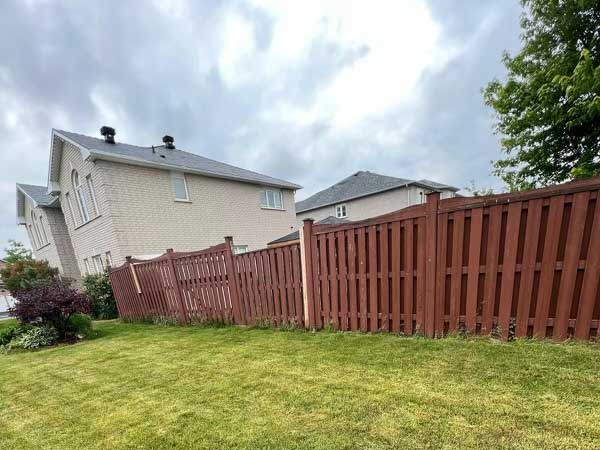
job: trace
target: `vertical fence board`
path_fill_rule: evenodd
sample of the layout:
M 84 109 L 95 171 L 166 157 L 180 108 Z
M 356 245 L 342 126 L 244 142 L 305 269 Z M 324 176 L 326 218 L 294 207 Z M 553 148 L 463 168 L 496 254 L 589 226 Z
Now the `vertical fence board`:
M 377 234 L 377 230 L 376 226 L 370 226 L 368 235 L 369 269 L 369 312 L 370 318 L 369 322 L 370 328 L 369 326 L 370 331 L 374 332 L 378 330 L 378 268 L 377 260 L 378 262 Z
M 515 284 L 515 271 L 516 267 L 522 205 L 520 201 L 509 205 L 508 209 L 506 233 L 504 257 L 502 267 L 502 277 L 498 318 L 498 326 L 501 338 L 507 340 L 509 336 L 510 320 L 511 310 Z
M 487 256 L 485 274 L 484 292 L 481 331 L 482 334 L 487 334 L 492 332 L 494 314 L 498 268 L 499 253 L 502 213 L 502 205 L 490 207 L 489 214 L 489 222 L 487 242 Z
M 368 332 L 367 315 L 367 291 L 366 268 L 366 243 L 365 228 L 361 226 L 358 231 L 358 260 L 359 290 L 360 330 L 364 332 Z
M 457 211 L 453 213 L 453 231 L 452 260 L 451 280 L 450 303 L 450 310 L 449 331 L 454 332 L 458 330 L 459 321 L 462 283 L 463 257 L 464 225 L 464 211 Z
M 413 221 L 409 219 L 404 222 L 404 278 L 404 297 L 403 332 L 407 335 L 411 335 L 413 332 L 413 310 L 414 270 L 413 263 L 414 259 L 413 255 L 414 231 Z
M 466 310 L 465 326 L 468 333 L 475 333 L 477 324 L 477 298 L 479 286 L 480 264 L 480 257 L 482 237 L 483 213 L 483 208 L 473 209 L 471 214 L 469 246 L 467 285 Z
M 396 333 L 400 333 L 400 309 L 401 295 L 400 291 L 401 285 L 401 252 L 400 254 L 401 246 L 401 231 L 400 222 L 397 221 L 392 223 L 392 331 Z
M 336 252 L 336 239 L 334 233 L 327 233 L 329 260 L 329 276 L 331 311 L 331 321 L 332 325 L 335 329 L 339 329 L 338 293 L 338 276 Z
M 388 224 L 382 224 L 381 227 L 380 239 L 381 245 L 381 275 L 381 331 L 389 331 L 389 285 L 390 281 L 389 272 L 389 256 L 388 233 Z

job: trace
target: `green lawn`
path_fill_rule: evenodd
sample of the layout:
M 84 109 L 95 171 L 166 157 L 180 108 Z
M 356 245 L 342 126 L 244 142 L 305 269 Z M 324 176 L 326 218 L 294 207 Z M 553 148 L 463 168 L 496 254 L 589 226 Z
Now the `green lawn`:
M 253 329 L 164 327 L 107 322 L 94 324 L 101 335 L 91 341 L 33 352 L 0 355 L 0 449 L 346 449 L 421 448 L 442 449 L 597 449 L 600 445 L 600 344 L 557 344 L 521 341 L 507 344 L 487 339 L 459 339 L 430 340 L 383 335 L 291 332 Z

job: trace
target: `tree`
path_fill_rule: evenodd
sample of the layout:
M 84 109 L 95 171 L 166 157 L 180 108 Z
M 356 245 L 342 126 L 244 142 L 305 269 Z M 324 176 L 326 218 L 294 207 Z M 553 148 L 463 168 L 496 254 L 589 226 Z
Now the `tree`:
M 493 188 L 487 187 L 479 187 L 476 185 L 474 180 L 470 180 L 470 185 L 463 188 L 473 196 L 478 197 L 491 195 L 495 194 Z
M 498 119 L 496 131 L 503 135 L 501 145 L 506 157 L 494 163 L 494 173 L 502 178 L 510 190 L 531 188 L 600 174 L 600 0 L 522 0 L 525 11 L 521 19 L 523 48 L 514 58 L 505 52 L 503 61 L 508 71 L 507 82 L 493 81 L 483 90 L 485 102 L 495 110 Z
M 56 279 L 49 283 L 18 291 L 16 295 L 16 301 L 14 307 L 9 310 L 10 315 L 17 318 L 21 324 L 34 323 L 32 324 L 50 325 L 56 329 L 62 338 L 66 337 L 69 327 L 69 319 L 75 314 L 88 314 L 91 310 L 91 305 L 87 296 L 71 288 L 62 281 Z
M 0 271 L 0 275 L 7 289 L 15 296 L 19 290 L 26 289 L 42 284 L 49 284 L 58 274 L 58 270 L 49 266 L 48 262 L 32 259 L 21 259 L 8 264 Z
M 9 264 L 19 261 L 29 261 L 33 259 L 31 250 L 27 249 L 22 243 L 12 239 L 9 239 L 9 247 L 5 248 L 5 254 L 4 261 Z

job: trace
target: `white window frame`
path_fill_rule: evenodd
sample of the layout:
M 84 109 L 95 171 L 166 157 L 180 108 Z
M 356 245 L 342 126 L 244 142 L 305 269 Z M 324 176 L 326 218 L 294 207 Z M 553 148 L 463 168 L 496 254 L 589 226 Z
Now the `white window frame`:
M 88 257 L 83 259 L 86 275 L 90 275 L 92 272 L 91 273 L 91 268 Z
M 112 256 L 110 251 L 106 251 L 105 254 L 106 262 L 109 267 L 112 267 L 113 265 Z
M 284 210 L 283 192 L 281 190 L 264 188 L 260 193 L 260 200 L 261 208 L 266 209 L 280 210 Z M 278 195 L 280 205 L 276 206 L 277 202 L 275 200 L 275 195 Z M 272 197 L 272 204 L 270 204 L 269 197 L 270 193 Z
M 339 204 L 335 206 L 336 219 L 337 218 L 347 218 L 347 206 L 344 202 L 344 204 Z
M 75 193 L 80 215 L 81 220 L 83 224 L 88 223 L 90 219 L 88 207 L 79 175 L 77 171 L 73 169 L 72 176 L 72 182 Z
M 102 259 L 102 254 L 92 255 L 92 261 L 94 269 L 96 274 L 99 274 L 103 273 L 104 269 L 104 265 Z
M 43 215 L 40 214 L 39 219 L 39 224 L 40 228 L 44 243 L 44 245 L 47 245 L 49 243 L 48 236 L 48 235 L 45 228 L 43 220 Z
M 91 198 L 95 216 L 99 215 L 99 210 L 96 197 L 93 181 L 90 174 L 86 177 L 86 181 L 89 193 Z
M 185 175 L 185 173 L 181 172 L 171 172 L 172 187 L 175 201 L 184 202 L 190 202 L 189 196 L 189 192 Z M 185 191 L 185 198 L 181 198 L 177 197 L 177 190 L 175 184 L 176 180 L 183 180 L 183 184 Z
M 32 244 L 34 248 L 35 249 L 39 248 L 38 244 L 35 237 L 35 233 L 32 224 L 29 224 L 29 233 L 31 238 Z
M 72 204 L 71 198 L 68 192 L 66 193 L 65 194 L 65 198 L 67 202 L 69 210 L 69 214 L 71 218 L 72 223 L 74 228 L 77 227 L 77 223 L 76 221 L 74 212 Z
M 236 255 L 237 255 L 249 252 L 248 251 L 248 245 L 234 245 L 233 248 L 233 254 Z
M 33 227 L 34 234 L 37 242 L 36 247 L 36 248 L 40 248 L 44 245 L 36 216 L 33 210 L 30 213 L 31 220 Z

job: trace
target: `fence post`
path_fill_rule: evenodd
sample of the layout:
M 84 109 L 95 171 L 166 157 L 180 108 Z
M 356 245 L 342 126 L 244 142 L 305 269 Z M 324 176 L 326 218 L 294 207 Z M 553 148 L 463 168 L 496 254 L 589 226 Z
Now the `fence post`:
M 304 315 L 305 328 L 315 328 L 314 305 L 313 279 L 312 266 L 312 247 L 313 219 L 308 218 L 303 220 L 303 226 L 300 230 L 301 267 L 303 284 L 303 293 Z
M 426 223 L 425 256 L 426 261 L 425 272 L 425 294 L 424 317 L 423 331 L 427 337 L 435 337 L 435 320 L 436 314 L 441 313 L 435 309 L 436 299 L 436 280 L 437 258 L 437 231 L 438 211 L 440 195 L 438 191 L 427 194 L 426 211 Z
M 233 313 L 234 322 L 237 324 L 245 324 L 244 316 L 242 314 L 240 300 L 237 271 L 235 269 L 233 250 L 233 236 L 227 236 L 224 238 L 226 245 L 225 258 L 227 277 Z
M 168 264 L 171 283 L 173 286 L 179 309 L 180 319 L 182 323 L 188 323 L 189 320 L 181 291 L 181 287 L 179 282 L 175 268 L 173 257 L 173 249 L 167 249 L 166 254 L 169 265 Z

